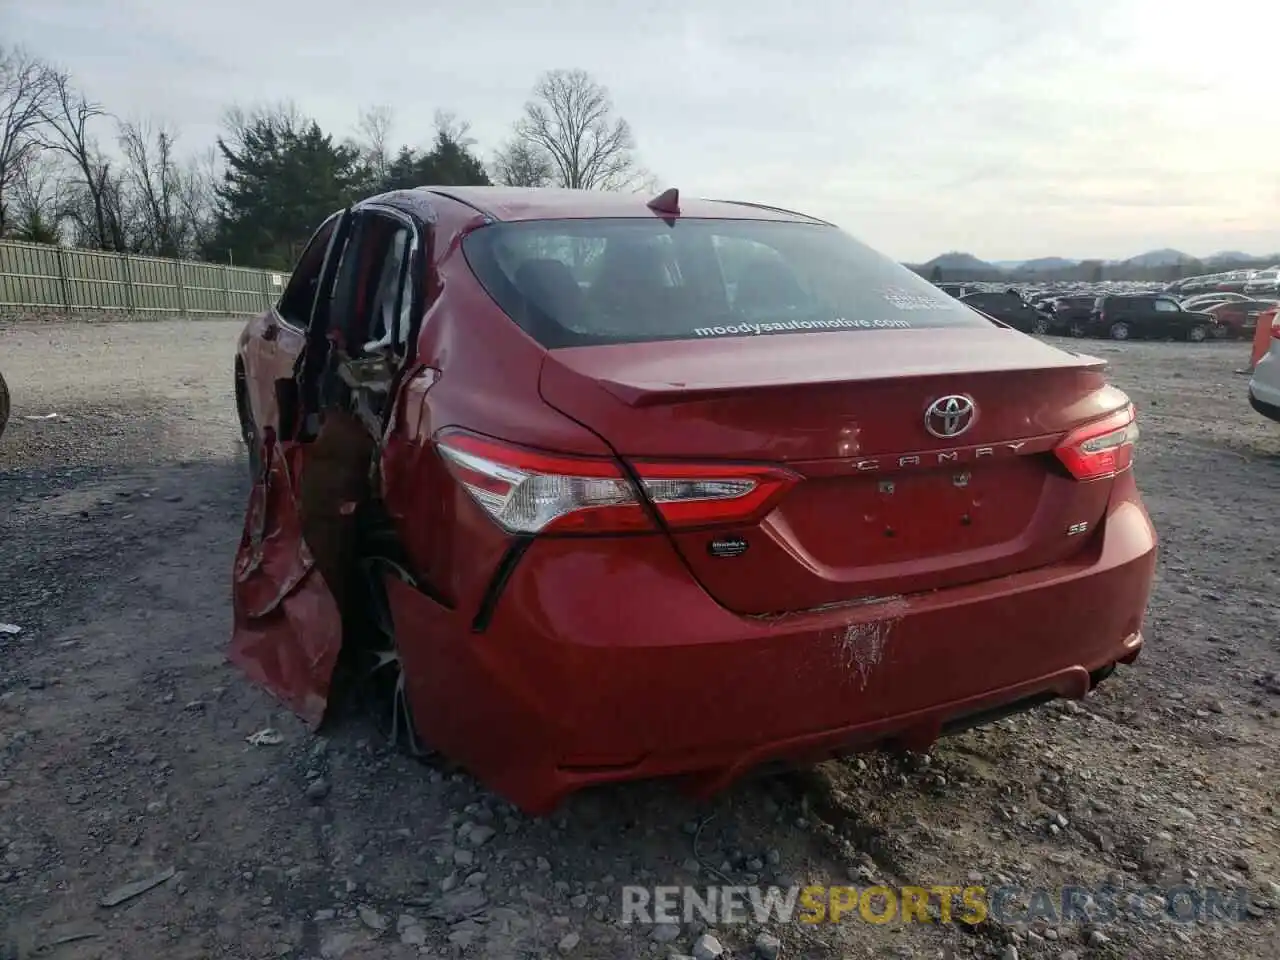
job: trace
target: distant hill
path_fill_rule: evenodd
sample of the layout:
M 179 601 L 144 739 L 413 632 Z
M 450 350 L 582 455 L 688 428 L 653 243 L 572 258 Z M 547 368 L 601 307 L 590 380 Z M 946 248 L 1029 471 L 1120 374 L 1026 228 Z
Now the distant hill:
M 1006 272 L 996 265 L 982 260 L 968 253 L 952 251 L 938 256 L 923 264 L 909 266 L 918 273 L 927 278 L 938 281 L 965 280 L 999 280 L 1005 276 Z
M 1024 271 L 1040 273 L 1070 268 L 1078 265 L 1079 261 L 1066 259 L 1058 257 L 1047 257 L 1024 261 L 1018 267 Z
M 938 256 L 921 266 L 930 269 L 936 266 L 946 270 L 993 270 L 995 266 L 968 253 L 958 252 L 950 252 Z
M 1197 259 L 1183 252 L 1169 248 L 1164 248 L 1137 255 L 1121 262 L 1125 264 L 1137 267 L 1166 267 L 1184 263 L 1190 263 Z
M 1164 248 L 1145 252 L 1123 260 L 1080 260 L 1058 257 L 1045 257 L 1022 261 L 985 261 L 970 253 L 953 251 L 942 254 L 922 264 L 905 264 L 926 279 L 949 282 L 979 281 L 1000 282 L 1096 281 L 1100 279 L 1161 282 L 1228 269 L 1257 269 L 1280 263 L 1280 253 L 1262 256 L 1236 251 L 1222 251 L 1205 258 L 1198 258 L 1177 249 Z
M 1256 258 L 1247 253 L 1236 251 L 1221 251 L 1211 255 L 1203 260 L 1205 263 L 1216 267 L 1221 266 L 1230 266 L 1236 264 L 1247 263 L 1252 261 Z

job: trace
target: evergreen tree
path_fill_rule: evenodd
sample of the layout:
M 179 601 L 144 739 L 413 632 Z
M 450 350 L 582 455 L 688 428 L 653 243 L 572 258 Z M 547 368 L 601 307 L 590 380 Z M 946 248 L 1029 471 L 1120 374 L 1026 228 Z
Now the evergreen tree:
M 216 141 L 227 167 L 217 193 L 219 209 L 217 227 L 206 254 L 210 258 L 266 268 L 289 269 L 311 234 L 328 215 L 355 200 L 361 192 L 363 178 L 358 149 L 337 143 L 312 120 L 304 120 L 284 109 L 243 119 L 233 118 L 231 136 Z
M 405 189 L 427 185 L 489 185 L 491 181 L 483 165 L 463 139 L 446 129 L 439 129 L 432 150 L 426 153 L 404 146 L 387 165 L 385 176 L 375 185 L 374 192 Z

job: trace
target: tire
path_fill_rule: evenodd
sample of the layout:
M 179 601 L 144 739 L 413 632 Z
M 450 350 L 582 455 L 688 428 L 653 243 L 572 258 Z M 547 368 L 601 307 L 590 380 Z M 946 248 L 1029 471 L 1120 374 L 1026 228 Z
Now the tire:
M 360 562 L 361 579 L 364 586 L 363 609 L 366 628 L 353 654 L 355 674 L 356 695 L 367 715 L 389 746 L 408 757 L 425 762 L 439 761 L 439 754 L 420 738 L 410 702 L 393 620 L 383 578 L 387 574 L 395 575 L 399 573 L 394 562 L 384 557 L 365 555 Z
M 1203 324 L 1198 324 L 1187 330 L 1187 340 L 1196 343 L 1204 342 L 1208 337 L 1208 328 Z
M 0 374 L 0 435 L 3 435 L 6 426 L 10 415 L 10 394 L 6 383 Z
M 1072 323 L 1070 330 L 1071 337 L 1080 338 L 1084 338 L 1087 334 L 1087 330 L 1083 323 Z
M 1125 322 L 1121 321 L 1117 321 L 1110 326 L 1109 331 L 1110 336 L 1113 340 L 1122 341 L 1126 341 L 1130 339 L 1131 331 L 1129 325 Z
M 1047 335 L 1050 331 L 1050 324 L 1047 318 L 1040 316 L 1035 319 L 1032 330 L 1036 335 Z
M 242 369 L 238 364 L 235 373 L 235 393 L 238 419 L 240 424 L 242 439 L 246 447 L 246 466 L 251 483 L 257 483 L 261 476 L 261 446 L 257 428 L 248 402 L 246 378 Z

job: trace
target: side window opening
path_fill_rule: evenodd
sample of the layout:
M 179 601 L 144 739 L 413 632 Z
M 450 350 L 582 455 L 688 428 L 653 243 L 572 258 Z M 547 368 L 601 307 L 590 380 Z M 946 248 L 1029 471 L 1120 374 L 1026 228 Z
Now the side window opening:
M 413 231 L 399 220 L 366 212 L 357 224 L 340 263 L 334 294 L 334 326 L 340 342 L 352 355 L 388 350 L 401 354 L 406 345 L 414 310 L 420 301 L 417 281 L 410 266 L 417 243 Z
M 296 264 L 288 284 L 277 305 L 276 309 L 282 320 L 297 328 L 304 328 L 308 325 L 329 243 L 338 220 L 338 214 L 329 218 L 314 234 Z
M 390 348 L 398 355 L 403 354 L 407 341 L 416 300 L 416 286 L 410 265 L 415 243 L 412 231 L 406 226 L 400 225 L 391 236 L 383 251 L 380 270 L 374 289 L 366 334 L 367 340 L 363 347 L 364 352 L 369 353 Z

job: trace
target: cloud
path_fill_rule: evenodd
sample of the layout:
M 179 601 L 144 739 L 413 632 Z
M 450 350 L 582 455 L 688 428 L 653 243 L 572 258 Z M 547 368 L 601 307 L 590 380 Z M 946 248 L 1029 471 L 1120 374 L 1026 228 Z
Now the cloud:
M 1172 244 L 1196 253 L 1235 247 L 1280 250 L 1276 165 L 1280 134 L 1271 117 L 1280 8 L 1223 0 L 1208 14 L 1193 16 L 1152 0 L 975 0 L 963 5 L 912 0 L 896 5 L 808 0 L 783 6 L 763 0 L 654 1 L 640 5 L 565 0 L 552 8 L 503 0 L 471 5 L 412 0 L 359 4 L 334 0 L 225 0 L 218 4 L 175 3 L 170 0 L 42 0 L 6 9 L 6 35 L 69 67 L 90 94 L 120 116 L 164 118 L 180 126 L 188 150 L 211 143 L 226 106 L 289 98 L 335 133 L 350 133 L 361 107 L 379 103 L 393 107 L 400 141 L 424 142 L 437 107 L 457 112 L 486 149 L 502 141 L 541 70 L 582 66 L 607 85 L 637 134 L 646 167 L 687 192 L 779 203 L 832 219 L 892 256 L 918 260 L 957 246 L 994 260 L 1051 255 L 1114 257 Z

